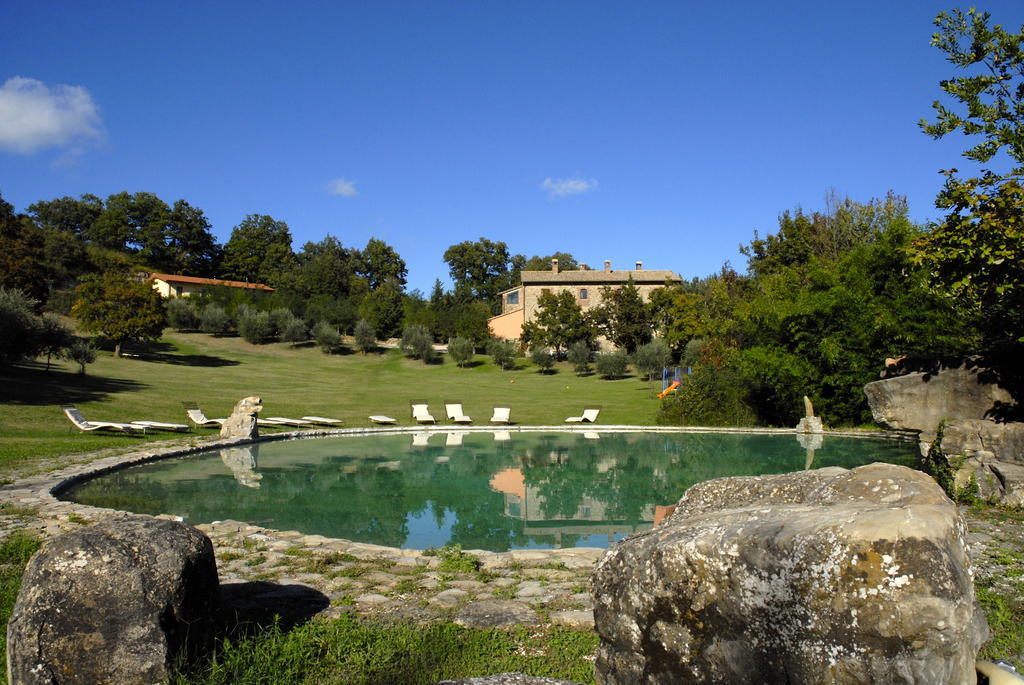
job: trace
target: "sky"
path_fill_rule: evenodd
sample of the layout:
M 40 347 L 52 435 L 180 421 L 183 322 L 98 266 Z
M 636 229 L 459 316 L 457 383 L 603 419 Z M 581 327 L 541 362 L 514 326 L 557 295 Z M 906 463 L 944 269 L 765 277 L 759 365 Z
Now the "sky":
M 934 203 L 943 168 L 972 168 L 960 155 L 969 142 L 957 134 L 935 142 L 917 126 L 942 96 L 938 82 L 959 74 L 929 42 L 936 13 L 956 6 L 928 0 L 846 2 L 534 2 L 97 2 L 9 2 L 0 4 L 0 194 L 20 212 L 35 201 L 85 194 L 151 191 L 170 204 L 179 198 L 203 209 L 221 243 L 247 214 L 267 214 L 290 225 L 296 250 L 329 234 L 358 249 L 374 236 L 395 247 L 409 267 L 409 287 L 428 292 L 437 277 L 450 284 L 443 253 L 449 245 L 482 237 L 506 242 L 511 252 L 533 256 L 565 251 L 597 269 L 609 258 L 615 268 L 673 269 L 685 278 L 712 274 L 726 262 L 746 268 L 737 246 L 774 230 L 784 209 L 821 210 L 830 190 L 863 202 L 893 191 L 908 198 L 912 219 L 924 222 L 941 217 Z M 1011 31 L 1024 26 L 1024 1 L 992 0 L 981 8 Z

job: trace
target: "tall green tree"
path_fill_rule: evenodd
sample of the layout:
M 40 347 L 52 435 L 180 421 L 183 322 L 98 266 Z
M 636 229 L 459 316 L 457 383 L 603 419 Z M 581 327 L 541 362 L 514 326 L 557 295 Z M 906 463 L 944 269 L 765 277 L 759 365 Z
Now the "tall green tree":
M 267 215 L 251 214 L 233 228 L 230 239 L 224 246 L 221 268 L 223 277 L 240 281 L 262 283 L 273 286 L 278 285 L 284 276 L 294 268 L 295 258 L 291 245 L 292 237 L 288 225 Z
M 35 300 L 44 301 L 47 295 L 47 270 L 44 261 L 44 239 L 42 233 L 25 217 L 15 214 L 13 206 L 0 197 L 0 286 L 19 289 Z
M 297 256 L 297 264 L 291 286 L 305 298 L 320 295 L 330 296 L 336 298 L 349 295 L 352 289 L 352 282 L 359 264 L 359 256 L 358 251 L 345 248 L 338 238 L 328 235 L 319 242 L 307 242 Z
M 404 288 L 407 281 L 407 267 L 405 262 L 394 248 L 383 241 L 375 238 L 371 238 L 360 254 L 359 273 L 366 279 L 371 291 L 376 290 L 386 283 L 393 282 Z
M 946 182 L 936 201 L 937 206 L 948 211 L 944 220 L 915 242 L 915 260 L 931 273 L 933 285 L 954 295 L 968 310 L 977 313 L 989 350 L 1018 351 L 1024 343 L 1024 194 L 1021 189 L 1024 178 L 1024 24 L 1015 34 L 998 25 L 990 25 L 990 14 L 971 8 L 966 13 L 958 9 L 940 13 L 934 22 L 938 29 L 931 41 L 955 67 L 965 70 L 965 75 L 940 81 L 940 88 L 955 101 L 955 109 L 934 101 L 935 121 L 920 121 L 923 132 L 937 139 L 957 131 L 978 141 L 962 153 L 964 157 L 985 165 L 1002 152 L 1010 159 L 1010 169 L 1002 172 L 985 168 L 978 177 L 961 179 L 956 169 L 946 170 Z
M 78 319 L 85 330 L 103 335 L 115 344 L 114 355 L 120 357 L 122 346 L 126 342 L 156 340 L 162 333 L 165 323 L 165 308 L 161 297 L 148 283 L 132 280 L 123 272 L 106 272 L 89 278 L 77 288 L 78 298 L 72 309 L 72 314 Z
M 522 330 L 522 343 L 528 347 L 547 346 L 552 348 L 557 357 L 561 358 L 566 350 L 575 343 L 580 342 L 592 345 L 597 333 L 592 323 L 579 306 L 573 293 L 567 290 L 556 293 L 549 291 L 542 292 L 538 300 L 538 306 L 533 319 L 524 324 Z
M 513 262 L 506 243 L 481 237 L 478 241 L 467 241 L 448 247 L 442 259 L 449 265 L 449 273 L 457 288 L 465 288 L 476 298 L 486 303 L 495 315 L 500 309 L 499 293 L 512 286 L 513 273 L 521 269 L 523 261 Z
M 37 227 L 80 236 L 88 235 L 92 226 L 104 210 L 103 201 L 97 196 L 90 194 L 83 194 L 77 199 L 66 196 L 47 201 L 38 201 L 28 206 L 27 210 Z
M 174 204 L 170 211 L 165 233 L 166 264 L 175 273 L 204 277 L 215 277 L 221 249 L 211 232 L 212 226 L 201 209 L 193 206 L 183 199 L 179 199 Z
M 591 313 L 598 327 L 613 344 L 631 354 L 639 347 L 649 342 L 653 336 L 653 323 L 650 309 L 643 300 L 631 277 L 624 286 L 618 289 L 602 288 L 601 305 L 593 309 Z
M 402 285 L 398 280 L 393 279 L 384 282 L 375 290 L 366 296 L 360 304 L 359 315 L 371 324 L 381 339 L 385 339 L 397 336 L 401 329 L 403 314 L 404 291 Z

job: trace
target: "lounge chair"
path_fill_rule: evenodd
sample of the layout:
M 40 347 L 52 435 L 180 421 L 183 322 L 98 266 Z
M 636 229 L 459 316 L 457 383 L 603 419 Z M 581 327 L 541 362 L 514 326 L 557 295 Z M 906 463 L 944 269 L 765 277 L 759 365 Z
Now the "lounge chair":
M 284 425 L 298 427 L 307 426 L 313 423 L 309 421 L 300 419 L 294 419 L 283 417 L 268 417 L 258 419 L 258 425 Z
M 601 408 L 585 408 L 581 416 L 576 416 L 565 418 L 565 423 L 579 423 L 583 422 L 588 423 L 594 423 L 597 419 Z
M 105 421 L 89 421 L 73 406 L 62 406 L 61 409 L 70 421 L 78 428 L 83 431 L 92 431 L 102 429 L 116 430 L 128 433 L 136 433 L 145 434 L 147 430 L 145 426 L 132 423 L 104 422 Z
M 511 423 L 510 418 L 510 408 L 504 407 L 495 407 L 489 423 L 507 424 Z
M 206 426 L 223 425 L 227 418 L 208 419 L 195 402 L 182 402 L 188 418 L 195 426 Z
M 313 424 L 329 426 L 339 425 L 343 423 L 342 420 L 317 416 L 303 416 L 301 419 Z
M 445 402 L 445 407 L 448 420 L 459 424 L 467 424 L 472 423 L 472 419 L 464 414 L 461 403 L 453 402 Z
M 436 423 L 436 419 L 429 413 L 427 402 L 411 402 L 412 417 L 416 422 L 421 424 L 430 423 Z
M 397 423 L 397 420 L 391 417 L 384 415 L 372 415 L 367 418 L 375 423 L 381 425 L 392 425 Z
M 170 431 L 175 432 L 188 432 L 191 428 L 186 424 L 182 424 L 153 421 L 133 421 L 132 424 L 137 425 L 156 430 Z

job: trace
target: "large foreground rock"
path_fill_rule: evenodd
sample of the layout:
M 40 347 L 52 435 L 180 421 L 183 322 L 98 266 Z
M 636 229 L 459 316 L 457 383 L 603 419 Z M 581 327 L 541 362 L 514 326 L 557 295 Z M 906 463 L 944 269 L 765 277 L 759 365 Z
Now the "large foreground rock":
M 165 682 L 177 660 L 196 658 L 209 648 L 213 634 L 218 582 L 211 541 L 198 530 L 176 522 L 142 517 L 130 517 L 110 521 L 62 535 L 47 543 L 29 562 L 8 628 L 8 674 L 11 684 L 62 683 L 133 685 Z
M 777 476 L 720 479 L 692 487 L 661 526 L 622 541 L 602 558 L 594 577 L 595 625 L 601 639 L 596 666 L 599 683 L 694 683 L 769 684 L 834 683 L 917 684 L 974 683 L 974 656 L 989 632 L 975 600 L 964 539 L 966 528 L 956 509 L 932 479 L 917 471 L 892 465 L 874 464 L 849 471 L 837 467 Z
M 952 419 L 975 419 L 998 418 L 1005 416 L 1015 404 L 1012 394 L 1003 385 L 998 373 L 982 364 L 979 358 L 935 359 L 907 358 L 886 371 L 891 377 L 867 384 L 864 389 L 874 420 L 889 429 L 921 431 L 928 442 L 941 421 Z

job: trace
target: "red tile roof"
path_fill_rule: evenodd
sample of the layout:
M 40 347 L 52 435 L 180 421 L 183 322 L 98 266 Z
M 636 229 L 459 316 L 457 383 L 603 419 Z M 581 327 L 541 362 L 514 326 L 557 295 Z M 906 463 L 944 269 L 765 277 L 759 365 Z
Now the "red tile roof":
M 148 280 L 153 280 L 158 279 L 170 283 L 187 283 L 205 285 L 219 285 L 229 287 L 253 289 L 268 291 L 274 291 L 272 287 L 263 284 L 188 276 L 157 273 L 151 273 Z

